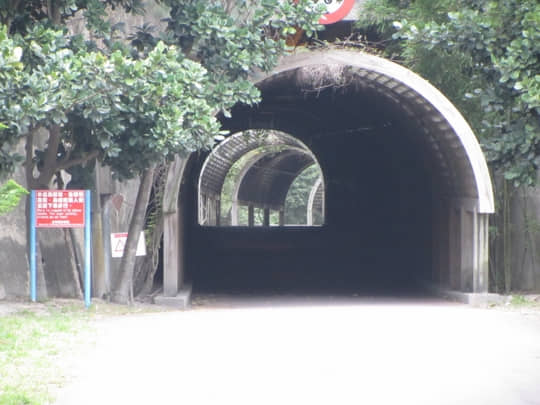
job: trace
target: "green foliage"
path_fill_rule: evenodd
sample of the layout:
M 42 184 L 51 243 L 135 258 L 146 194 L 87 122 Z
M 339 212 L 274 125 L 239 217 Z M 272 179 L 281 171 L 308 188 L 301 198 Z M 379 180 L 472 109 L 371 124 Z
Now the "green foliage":
M 0 187 L 0 216 L 10 211 L 16 207 L 19 203 L 21 198 L 25 195 L 29 194 L 27 190 L 13 180 L 9 179 L 5 184 Z
M 48 131 L 50 138 L 43 150 L 38 149 L 33 156 L 26 156 L 27 167 L 36 167 L 40 174 L 38 179 L 27 179 L 32 188 L 35 184 L 47 186 L 56 171 L 84 164 L 96 157 L 113 168 L 115 175 L 120 178 L 131 178 L 155 162 L 166 160 L 177 154 L 185 154 L 212 146 L 215 138 L 221 135 L 216 115 L 220 111 L 226 113 L 236 103 L 256 103 L 260 93 L 249 80 L 249 74 L 257 69 L 271 69 L 286 49 L 283 37 L 295 26 L 299 25 L 311 31 L 317 28 L 318 7 L 304 0 L 297 5 L 268 0 L 248 4 L 241 1 L 236 11 L 243 18 L 235 19 L 231 10 L 227 12 L 220 1 L 206 2 L 185 0 L 163 2 L 170 7 L 169 33 L 156 38 L 147 26 L 146 33 L 132 36 L 137 46 L 131 49 L 124 43 L 103 42 L 110 46 L 99 50 L 78 36 L 70 36 L 67 30 L 49 28 L 51 9 L 40 5 L 48 13 L 40 14 L 38 6 L 21 9 L 13 15 L 30 19 L 35 24 L 9 36 L 7 27 L 0 28 L 0 172 L 9 172 L 21 158 L 13 152 L 13 145 L 25 138 L 30 150 L 34 145 L 34 138 L 41 131 Z M 60 21 L 65 21 L 76 11 L 85 10 L 88 22 L 96 26 L 104 16 L 104 5 L 120 5 L 129 9 L 136 8 L 136 2 L 87 0 L 80 2 L 61 1 L 53 2 L 61 13 Z
M 319 28 L 318 21 L 324 5 L 301 0 L 297 3 L 277 0 L 239 1 L 166 0 L 161 2 L 169 8 L 168 32 L 154 36 L 152 30 L 143 26 L 144 32 L 129 36 L 134 42 L 133 46 L 115 39 L 113 27 L 106 21 L 108 6 L 137 11 L 138 0 L 49 0 L 26 2 L 2 0 L 13 7 L 0 14 L 0 28 L 0 172 L 9 172 L 22 157 L 13 152 L 15 145 L 22 141 L 26 144 L 25 166 L 28 188 L 48 188 L 58 172 L 78 166 L 91 166 L 96 158 L 111 167 L 115 176 L 123 179 L 146 173 L 158 163 L 202 149 L 209 149 L 222 134 L 216 114 L 226 114 L 237 103 L 253 104 L 259 100 L 259 91 L 248 78 L 254 71 L 271 69 L 287 49 L 284 38 L 299 26 L 310 33 Z M 100 39 L 94 42 L 70 33 L 66 27 L 70 18 L 82 12 L 90 37 Z M 124 280 L 133 280 L 125 260 L 121 264 L 121 289 L 127 291 Z M 129 261 L 135 253 L 128 248 Z M 129 236 L 127 246 L 135 245 Z M 140 222 L 134 214 L 132 224 Z M 130 235 L 138 235 L 137 228 Z
M 0 395 L 0 405 L 40 405 L 40 402 L 25 392 L 20 392 L 20 390 L 15 387 L 6 387 L 4 391 Z
M 115 30 L 107 21 L 107 8 L 114 9 L 119 7 L 130 13 L 139 14 L 144 12 L 142 0 L 34 0 L 30 1 L 12 0 L 0 0 L 0 24 L 6 26 L 11 34 L 19 33 L 23 35 L 37 25 L 47 25 L 64 26 L 71 18 L 83 16 L 86 28 L 96 37 L 107 41 L 111 39 Z
M 10 100 L 13 96 L 14 89 L 21 83 L 23 78 L 21 58 L 22 56 L 22 48 L 15 45 L 14 41 L 7 36 L 6 28 L 0 30 L 0 115 L 6 115 L 10 113 L 9 109 Z M 7 173 L 12 171 L 16 163 L 21 160 L 11 153 L 12 145 L 17 141 L 12 138 L 13 134 L 8 132 L 10 126 L 0 117 L 0 173 Z
M 375 1 L 370 2 L 368 17 L 364 19 L 363 24 L 377 24 L 382 36 L 388 39 L 391 32 L 394 45 L 388 48 L 408 66 L 430 80 L 451 98 L 467 117 L 481 139 L 482 144 L 491 164 L 504 173 L 504 177 L 517 185 L 534 185 L 540 161 L 540 4 L 535 0 L 459 1 L 451 2 L 446 0 L 409 2 L 386 0 L 377 6 Z M 392 29 L 389 24 L 389 18 L 394 19 Z
M 285 224 L 307 224 L 307 212 L 309 196 L 312 189 L 317 180 L 321 175 L 321 171 L 317 165 L 311 165 L 298 175 L 291 185 L 286 197 L 285 206 Z M 314 223 L 319 225 L 323 222 L 322 218 L 315 218 Z
M 321 14 L 321 5 L 315 4 L 308 0 L 302 0 L 297 3 L 269 0 L 228 2 L 219 0 L 200 1 L 194 0 L 166 0 L 162 2 L 170 8 L 170 17 L 168 21 L 168 39 L 178 45 L 186 56 L 199 62 L 206 68 L 216 94 L 213 100 L 219 110 L 228 115 L 228 109 L 237 102 L 249 104 L 259 101 L 259 93 L 249 80 L 250 74 L 258 70 L 270 71 L 277 63 L 278 59 L 287 49 L 285 37 L 294 31 L 296 26 L 301 27 L 311 34 L 317 29 L 322 28 L 318 24 L 318 19 Z M 234 104 L 229 103 L 227 97 L 237 96 Z M 235 4 L 232 8 L 228 3 Z
M 521 295 L 512 295 L 511 298 L 510 303 L 509 303 L 511 306 L 521 308 L 536 309 L 540 307 L 540 302 L 537 297 L 533 296 Z
M 219 125 L 213 115 L 216 106 L 208 103 L 208 96 L 216 97 L 216 92 L 209 89 L 207 72 L 198 64 L 183 57 L 175 47 L 160 43 L 145 58 L 135 59 L 116 50 L 109 55 L 82 49 L 73 50 L 61 31 L 37 27 L 24 38 L 19 38 L 21 46 L 12 48 L 22 50 L 22 57 L 15 66 L 18 80 L 6 82 L 0 92 L 0 99 L 4 107 L 0 113 L 0 119 L 6 128 L 1 133 L 3 145 L 13 144 L 39 128 L 49 129 L 57 125 L 60 129 L 62 138 L 56 154 L 54 171 L 82 162 L 93 154 L 112 167 L 119 178 L 133 177 L 153 162 L 170 157 L 175 153 L 185 153 L 209 146 L 219 131 Z M 33 161 L 39 168 L 45 166 L 46 152 L 38 150 Z

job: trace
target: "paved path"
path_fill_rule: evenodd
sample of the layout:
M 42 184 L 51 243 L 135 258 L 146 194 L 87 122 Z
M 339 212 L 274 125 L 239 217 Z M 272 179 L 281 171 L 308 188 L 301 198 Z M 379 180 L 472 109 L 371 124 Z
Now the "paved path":
M 343 301 L 277 301 L 269 300 L 227 306 L 218 301 L 191 311 L 158 313 L 128 316 L 100 321 L 96 345 L 88 354 L 75 361 L 77 378 L 60 393 L 58 405 L 135 404 L 244 405 L 355 404 L 446 404 L 503 405 L 540 404 L 540 314 L 474 308 L 440 301 L 388 301 L 363 299 Z

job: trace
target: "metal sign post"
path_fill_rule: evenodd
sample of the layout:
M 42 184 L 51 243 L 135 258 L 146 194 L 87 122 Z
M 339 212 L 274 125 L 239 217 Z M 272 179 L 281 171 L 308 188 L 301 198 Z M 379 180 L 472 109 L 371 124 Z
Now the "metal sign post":
M 91 196 L 90 190 L 32 190 L 30 196 L 30 259 L 30 298 L 34 303 L 37 298 L 36 233 L 36 228 L 84 228 L 84 243 L 85 247 L 84 262 L 84 295 L 85 305 L 88 309 L 91 304 Z
M 31 189 L 30 200 L 30 265 L 30 298 L 32 302 L 36 302 L 37 292 L 36 260 L 36 221 L 35 198 L 35 191 Z
M 92 238 L 91 233 L 91 194 L 90 190 L 85 190 L 85 225 L 84 229 L 85 251 L 84 259 L 85 263 L 84 270 L 84 289 L 85 305 L 87 309 L 91 304 L 91 242 Z

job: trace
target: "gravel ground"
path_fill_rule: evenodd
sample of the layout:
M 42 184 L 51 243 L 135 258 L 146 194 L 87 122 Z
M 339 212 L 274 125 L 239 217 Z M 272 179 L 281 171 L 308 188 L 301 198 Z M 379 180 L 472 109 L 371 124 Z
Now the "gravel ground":
M 229 298 L 221 296 L 202 296 L 195 299 L 195 310 L 105 317 L 96 322 L 95 342 L 73 358 L 72 382 L 59 392 L 57 405 L 114 404 L 258 404 L 428 404 L 521 405 L 540 404 L 540 311 L 534 307 L 522 307 L 482 309 L 436 300 L 390 300 L 353 297 L 345 298 L 327 297 L 299 298 L 289 297 Z

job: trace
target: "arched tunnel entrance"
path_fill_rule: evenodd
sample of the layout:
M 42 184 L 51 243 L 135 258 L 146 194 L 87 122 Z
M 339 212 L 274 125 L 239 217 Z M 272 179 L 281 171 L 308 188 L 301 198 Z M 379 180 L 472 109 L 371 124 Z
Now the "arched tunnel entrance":
M 309 150 L 297 153 L 296 160 L 311 155 L 320 167 L 324 208 L 323 226 L 273 226 L 268 222 L 243 226 L 223 226 L 219 214 L 220 198 L 200 193 L 207 155 L 192 157 L 189 165 L 178 164 L 184 183 L 180 192 L 180 265 L 176 268 L 172 257 L 172 270 L 165 268 L 165 292 L 173 293 L 184 276 L 190 279 L 196 290 L 245 293 L 293 291 L 313 293 L 319 292 L 398 293 L 415 287 L 424 281 L 446 288 L 467 292 L 488 292 L 487 238 L 488 214 L 493 212 L 493 199 L 490 179 L 485 160 L 472 131 L 458 112 L 444 96 L 425 81 L 405 68 L 375 56 L 357 52 L 337 50 L 301 53 L 287 57 L 274 72 L 257 78 L 263 101 L 255 107 L 237 106 L 223 124 L 232 134 L 263 130 L 285 133 Z M 280 209 L 279 200 L 255 173 L 250 187 L 244 187 L 244 196 L 262 209 Z M 262 168 L 284 171 L 277 163 L 277 153 L 257 160 Z M 213 165 L 213 178 L 225 177 L 229 169 Z M 289 159 L 293 155 L 294 145 L 289 145 Z M 173 283 L 167 283 L 167 271 Z

